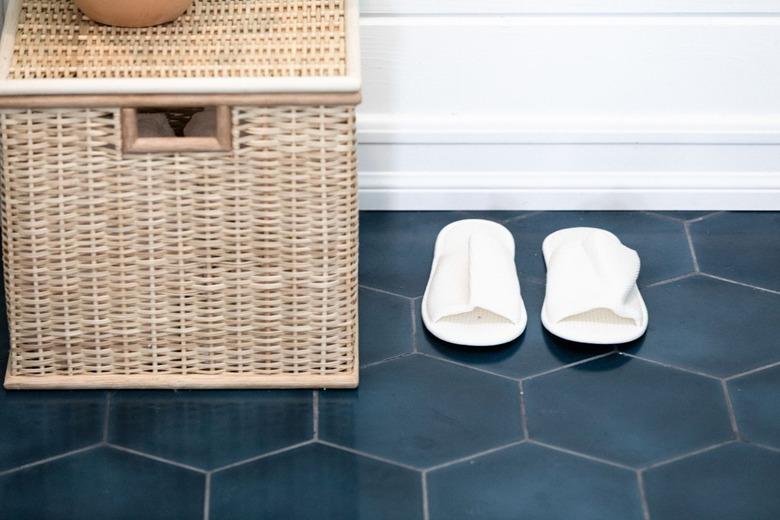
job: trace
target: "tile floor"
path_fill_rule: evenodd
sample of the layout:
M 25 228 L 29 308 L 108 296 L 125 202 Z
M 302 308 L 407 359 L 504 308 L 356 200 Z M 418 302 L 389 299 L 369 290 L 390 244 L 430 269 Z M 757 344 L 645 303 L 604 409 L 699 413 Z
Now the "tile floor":
M 10 519 L 311 519 L 620 519 L 780 519 L 780 243 L 780 213 L 633 212 L 455 213 L 366 213 L 362 215 L 360 289 L 362 381 L 358 391 L 0 392 L 0 517 Z M 471 215 L 503 221 L 516 236 L 518 269 L 530 318 L 526 334 L 506 346 L 477 351 L 449 346 L 428 335 L 420 324 L 418 308 L 427 278 L 434 236 L 445 223 Z M 544 332 L 538 320 L 544 288 L 544 266 L 539 250 L 543 236 L 559 227 L 591 225 L 609 228 L 640 253 L 643 263 L 640 284 L 652 317 L 646 337 L 619 349 L 591 347 L 561 341 Z

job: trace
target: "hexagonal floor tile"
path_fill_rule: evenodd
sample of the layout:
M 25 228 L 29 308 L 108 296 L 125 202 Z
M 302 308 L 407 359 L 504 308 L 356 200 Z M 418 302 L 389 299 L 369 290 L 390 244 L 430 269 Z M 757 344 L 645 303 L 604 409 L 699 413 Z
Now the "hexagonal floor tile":
M 3 517 L 10 519 L 28 519 L 41 518 L 65 520 L 101 519 L 122 520 L 136 520 L 199 519 L 203 517 L 205 476 L 195 472 L 109 448 L 101 448 L 77 454 L 8 474 L 0 477 L 0 501 Z
M 528 380 L 524 383 L 525 405 L 530 436 L 535 439 L 631 466 L 643 466 L 733 438 L 724 396 L 719 381 L 619 355 L 613 355 Z
M 506 376 L 519 378 L 537 374 L 611 351 L 613 346 L 585 345 L 566 341 L 550 334 L 542 327 L 539 317 L 544 296 L 544 286 L 535 282 L 524 282 L 521 289 L 529 319 L 526 330 L 519 338 L 507 344 L 496 347 L 483 348 L 463 347 L 442 341 L 428 332 L 421 320 L 420 308 L 421 302 L 417 301 L 416 324 L 416 342 L 418 350 L 437 357 L 453 360 Z
M 780 494 L 777 489 L 780 478 L 780 454 L 749 445 L 734 443 L 649 470 L 644 477 L 646 494 L 651 518 L 669 520 L 705 519 L 710 520 L 775 520 L 780 517 Z
M 212 478 L 209 519 L 216 520 L 259 518 L 278 519 L 338 519 L 415 520 L 423 517 L 421 475 L 416 472 L 319 444 L 312 444 L 215 473 Z
M 636 352 L 643 357 L 721 377 L 732 375 L 780 360 L 780 351 L 777 347 L 777 339 L 780 335 L 780 322 L 777 318 L 780 305 L 780 296 L 742 286 L 705 277 L 696 276 L 671 283 L 645 289 L 643 293 L 650 315 L 648 331 L 641 346 L 628 346 L 623 350 Z
M 778 264 L 780 253 L 780 212 L 739 212 L 720 214 L 691 225 L 692 239 L 701 270 L 708 273 L 774 290 L 780 291 L 780 271 Z
M 531 444 L 524 443 L 474 459 L 433 471 L 428 476 L 428 494 L 431 520 L 489 519 L 506 519 L 529 518 L 537 519 L 618 520 L 642 519 L 642 512 L 637 481 L 634 472 L 584 459 Z
M 685 274 L 693 271 L 693 263 L 682 222 L 676 222 L 670 219 L 636 212 L 546 212 L 533 215 L 507 225 L 515 236 L 516 246 L 516 263 L 520 273 L 540 280 L 544 279 L 546 270 L 542 253 L 542 242 L 547 235 L 562 228 L 585 226 L 603 228 L 616 234 L 624 244 L 638 251 L 643 262 L 639 282 L 643 285 Z
M 424 292 L 431 265 L 435 240 L 438 233 L 444 226 L 453 221 L 466 218 L 463 214 L 451 212 L 362 212 L 360 216 L 360 283 L 365 286 L 381 289 L 411 297 L 421 296 Z
M 295 391 L 138 391 L 112 393 L 109 423 L 109 442 L 143 452 L 204 469 L 212 469 L 291 445 L 310 439 L 313 435 L 312 416 L 312 392 L 307 390 Z
M 0 388 L 0 471 L 8 469 L 94 444 L 102 440 L 105 411 L 105 392 L 82 391 L 77 392 L 59 391 L 7 391 Z
M 776 366 L 737 378 L 728 382 L 729 391 L 736 417 L 738 428 L 743 437 L 754 442 L 770 445 L 780 449 L 780 411 L 777 406 L 780 401 L 780 366 Z
M 320 393 L 319 409 L 320 437 L 325 440 L 417 467 L 428 467 L 514 441 L 522 437 L 518 386 L 515 382 L 415 354 L 362 370 L 360 387 L 355 391 L 328 390 Z
M 404 298 L 361 287 L 359 295 L 360 363 L 364 365 L 390 358 L 413 350 L 412 324 L 412 302 Z

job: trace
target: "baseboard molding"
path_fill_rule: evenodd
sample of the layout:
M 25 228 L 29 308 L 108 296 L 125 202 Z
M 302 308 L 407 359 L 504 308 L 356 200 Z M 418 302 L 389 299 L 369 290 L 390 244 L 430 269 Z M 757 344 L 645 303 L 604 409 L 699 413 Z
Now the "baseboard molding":
M 372 172 L 360 173 L 360 203 L 363 210 L 626 210 L 780 210 L 780 174 L 772 172 L 719 171 L 679 172 L 650 171 L 600 172 L 495 172 L 456 171 L 446 172 Z
M 358 124 L 359 141 L 364 144 L 747 144 L 755 145 L 780 144 L 780 115 L 741 114 L 725 116 L 714 114 L 695 115 L 683 114 L 661 114 L 654 116 L 624 114 L 619 117 L 609 115 L 577 116 L 479 115 L 475 114 L 437 115 L 406 113 L 397 115 L 361 112 Z

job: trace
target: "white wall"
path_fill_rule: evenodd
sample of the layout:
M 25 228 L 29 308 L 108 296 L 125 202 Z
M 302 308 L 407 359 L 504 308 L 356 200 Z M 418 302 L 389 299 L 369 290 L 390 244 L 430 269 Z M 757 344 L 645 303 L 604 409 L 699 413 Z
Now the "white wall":
M 359 120 L 361 204 L 364 209 L 573 209 L 780 209 L 780 0 L 361 0 L 364 94 Z
M 359 120 L 362 207 L 367 209 L 530 208 L 780 209 L 780 0 L 361 0 L 364 83 L 364 101 Z

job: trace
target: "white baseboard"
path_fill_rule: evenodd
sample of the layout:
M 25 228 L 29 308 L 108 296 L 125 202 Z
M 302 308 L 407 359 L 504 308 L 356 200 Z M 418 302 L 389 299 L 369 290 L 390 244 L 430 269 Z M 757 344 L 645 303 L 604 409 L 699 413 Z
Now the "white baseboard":
M 360 178 L 360 203 L 363 210 L 635 210 L 780 210 L 780 175 L 769 172 L 605 172 L 601 171 L 581 172 L 402 172 L 362 172 Z
M 780 209 L 780 0 L 362 0 L 364 103 L 359 113 L 361 205 L 366 209 Z

